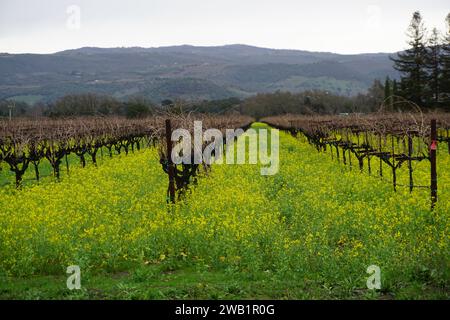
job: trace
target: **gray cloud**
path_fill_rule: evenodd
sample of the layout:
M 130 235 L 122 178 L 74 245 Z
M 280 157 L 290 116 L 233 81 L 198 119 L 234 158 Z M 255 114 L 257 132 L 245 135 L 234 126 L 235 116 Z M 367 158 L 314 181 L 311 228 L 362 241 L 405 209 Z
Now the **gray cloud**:
M 437 26 L 443 28 L 448 8 L 447 1 L 400 0 L 395 2 L 387 0 L 308 1 L 288 0 L 226 0 L 131 0 L 125 1 L 107 0 L 0 0 L 0 52 L 51 52 L 85 46 L 155 46 L 176 44 L 213 45 L 243 43 L 276 48 L 290 48 L 321 51 L 332 51 L 346 53 L 392 51 L 403 49 L 405 41 L 404 33 L 413 10 L 421 10 L 429 27 Z M 81 10 L 81 30 L 71 30 L 66 27 L 68 17 L 66 10 L 69 5 L 78 5 Z

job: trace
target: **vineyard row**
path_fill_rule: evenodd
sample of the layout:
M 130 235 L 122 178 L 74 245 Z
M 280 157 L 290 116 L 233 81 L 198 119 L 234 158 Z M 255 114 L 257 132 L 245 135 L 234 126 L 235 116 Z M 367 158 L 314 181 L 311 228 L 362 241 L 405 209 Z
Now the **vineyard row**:
M 54 120 L 46 119 L 32 120 L 0 121 L 0 162 L 4 161 L 15 175 L 16 187 L 20 188 L 24 174 L 33 165 L 36 179 L 39 182 L 39 166 L 42 160 L 47 159 L 51 166 L 56 179 L 60 178 L 61 163 L 66 159 L 66 166 L 70 166 L 66 158 L 71 154 L 75 154 L 80 160 L 82 166 L 86 166 L 86 158 L 90 157 L 93 163 L 97 164 L 97 156 L 100 150 L 107 149 L 110 158 L 115 154 L 128 153 L 136 149 L 140 150 L 142 146 L 154 146 L 159 145 L 161 162 L 164 171 L 168 172 L 168 161 L 166 151 L 166 132 L 165 121 L 167 116 L 134 120 L 119 118 L 79 118 L 67 120 Z M 215 128 L 221 130 L 248 127 L 252 120 L 251 118 L 242 116 L 217 116 L 213 117 L 197 116 L 195 120 L 201 120 L 205 128 Z M 175 126 L 191 130 L 194 119 L 189 116 L 181 116 L 171 115 L 170 119 Z M 186 185 L 185 181 L 195 173 L 198 168 L 187 168 L 183 165 L 182 169 L 174 172 L 178 178 L 180 188 Z
M 397 177 L 397 170 L 406 164 L 408 169 L 409 179 L 408 187 L 411 193 L 414 188 L 429 188 L 431 192 L 431 202 L 433 208 L 437 200 L 437 173 L 436 162 L 438 141 L 446 142 L 450 154 L 449 119 L 446 114 L 436 115 L 401 114 L 403 115 L 381 115 L 336 117 L 320 116 L 312 117 L 290 116 L 282 116 L 266 118 L 262 121 L 281 130 L 287 131 L 295 136 L 301 135 L 320 152 L 329 150 L 332 157 L 336 156 L 337 160 L 343 164 L 352 166 L 352 155 L 357 159 L 359 169 L 363 171 L 365 162 L 370 175 L 374 165 L 379 167 L 378 174 L 383 178 L 383 162 L 391 169 L 393 187 L 396 192 L 398 186 Z M 413 172 L 413 162 L 420 162 L 425 160 L 430 162 L 430 184 L 425 186 L 415 184 Z

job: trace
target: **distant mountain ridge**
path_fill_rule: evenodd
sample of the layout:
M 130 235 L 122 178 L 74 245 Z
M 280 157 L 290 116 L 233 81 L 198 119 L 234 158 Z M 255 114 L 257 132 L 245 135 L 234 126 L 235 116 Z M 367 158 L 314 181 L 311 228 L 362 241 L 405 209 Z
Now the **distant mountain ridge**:
M 387 53 L 345 55 L 326 52 L 260 48 L 246 45 L 233 45 L 209 47 L 183 45 L 166 47 L 148 48 L 135 47 L 123 48 L 104 48 L 88 47 L 49 54 L 0 54 L 0 99 L 11 98 L 50 101 L 68 93 L 94 92 L 112 95 L 120 99 L 125 99 L 134 95 L 145 96 L 157 102 L 165 98 L 204 99 L 215 99 L 231 97 L 245 97 L 260 92 L 272 92 L 278 90 L 298 92 L 310 89 L 320 89 L 343 95 L 353 95 L 365 91 L 376 78 L 383 79 L 387 76 L 394 78 L 398 76 Z

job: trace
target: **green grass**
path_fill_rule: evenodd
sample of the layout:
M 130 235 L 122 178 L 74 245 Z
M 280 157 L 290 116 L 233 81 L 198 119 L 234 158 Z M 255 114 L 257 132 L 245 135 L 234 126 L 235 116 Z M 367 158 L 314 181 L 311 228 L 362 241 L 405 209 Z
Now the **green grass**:
M 162 266 L 141 266 L 121 272 L 89 275 L 82 275 L 81 280 L 82 289 L 69 291 L 66 286 L 66 276 L 39 276 L 24 278 L 0 278 L 0 299 L 7 300 L 50 300 L 57 299 L 98 300 L 143 300 L 218 299 L 255 299 L 259 300 L 270 299 L 375 299 L 444 299 L 449 293 L 441 288 L 417 282 L 401 288 L 394 294 L 388 291 L 372 291 L 362 288 L 356 288 L 348 293 L 323 282 L 317 282 L 313 280 L 305 281 L 292 277 L 280 277 L 274 274 L 266 272 L 240 273 L 212 270 L 206 266 L 202 268 L 183 268 L 172 270 Z

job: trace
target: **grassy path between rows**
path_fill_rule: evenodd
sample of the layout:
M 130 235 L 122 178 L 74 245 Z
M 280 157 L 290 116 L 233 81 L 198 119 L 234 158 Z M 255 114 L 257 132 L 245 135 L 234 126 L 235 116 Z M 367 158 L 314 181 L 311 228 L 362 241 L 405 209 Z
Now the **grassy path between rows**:
M 336 164 L 328 154 L 319 153 L 305 142 L 280 132 L 280 171 L 274 176 L 261 176 L 259 165 L 213 165 L 212 171 L 202 177 L 183 202 L 168 210 L 165 202 L 167 178 L 160 168 L 156 150 L 151 149 L 106 160 L 97 168 L 75 169 L 59 183 L 50 182 L 25 188 L 21 191 L 0 188 L 0 299 L 235 299 L 242 298 L 271 299 L 358 299 L 449 298 L 450 193 L 443 193 L 436 211 L 430 212 L 427 191 L 417 191 L 412 196 L 406 191 L 393 193 L 388 183 Z M 66 268 L 70 265 L 80 265 L 82 272 L 82 290 L 69 291 L 66 287 Z M 377 291 L 367 290 L 367 269 L 371 264 L 381 267 L 382 290 Z M 441 183 L 449 183 L 449 177 L 441 176 Z M 255 129 L 266 127 L 256 124 Z

